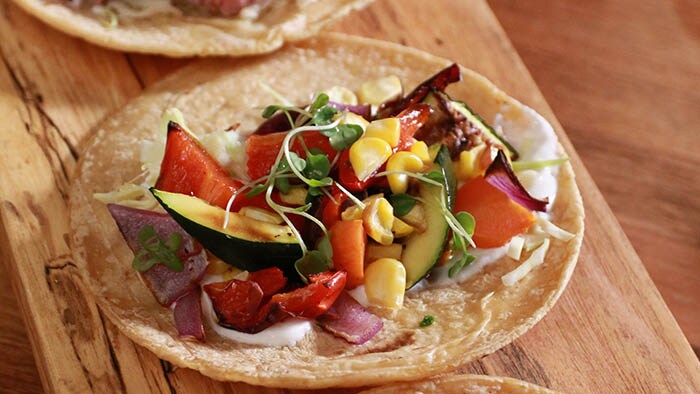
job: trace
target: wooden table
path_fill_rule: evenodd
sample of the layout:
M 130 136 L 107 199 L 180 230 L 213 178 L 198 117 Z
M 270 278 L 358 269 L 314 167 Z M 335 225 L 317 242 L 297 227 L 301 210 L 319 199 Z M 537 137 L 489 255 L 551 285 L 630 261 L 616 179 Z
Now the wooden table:
M 0 33 L 4 66 L 0 71 L 0 119 L 4 119 L 0 137 L 4 157 L 0 164 L 0 215 L 2 219 L 0 256 L 9 275 L 0 275 L 0 285 L 7 289 L 10 277 L 27 320 L 27 330 L 37 356 L 38 370 L 47 389 L 68 392 L 76 378 L 83 387 L 98 386 L 119 367 L 129 388 L 137 380 L 155 391 L 184 391 L 199 378 L 187 370 L 172 371 L 144 350 L 132 346 L 125 338 L 110 330 L 110 337 L 133 352 L 150 367 L 135 381 L 129 365 L 118 365 L 110 355 L 80 344 L 86 338 L 96 343 L 104 342 L 104 332 L 75 319 L 69 307 L 60 304 L 62 292 L 83 291 L 71 272 L 68 250 L 59 233 L 60 223 L 46 223 L 42 212 L 47 209 L 61 209 L 62 195 L 84 136 L 95 122 L 168 72 L 187 62 L 154 57 L 122 54 L 97 48 L 57 33 L 4 2 L 0 6 Z M 497 353 L 464 367 L 466 371 L 516 377 L 568 392 L 700 392 L 700 365 L 601 195 L 568 142 L 564 141 L 571 154 L 586 204 L 588 229 L 581 258 L 569 288 L 552 312 L 530 332 Z M 533 107 L 559 126 L 484 0 L 454 1 L 383 0 L 340 24 L 337 30 L 400 42 L 453 59 L 486 75 L 513 96 Z M 6 356 L 0 359 L 0 390 L 11 392 L 36 392 L 41 390 L 13 297 L 5 291 L 0 297 L 0 343 Z M 38 302 L 56 303 L 53 312 L 39 317 L 30 313 L 29 305 Z M 503 13 L 514 19 L 519 9 L 514 3 L 502 2 Z M 605 114 L 618 114 L 619 107 L 599 105 Z M 674 154 L 691 145 L 692 140 L 681 140 Z M 224 386 L 210 381 L 208 388 L 224 391 Z M 642 217 L 657 227 L 668 223 Z M 599 168 L 606 168 L 607 158 L 598 157 Z M 570 97 L 560 93 L 555 104 Z M 694 226 L 682 234 L 693 236 Z M 95 306 L 88 301 L 83 307 L 91 309 Z M 582 144 L 587 145 L 580 125 Z M 643 137 L 636 143 L 651 142 Z M 668 159 L 663 163 L 678 164 Z

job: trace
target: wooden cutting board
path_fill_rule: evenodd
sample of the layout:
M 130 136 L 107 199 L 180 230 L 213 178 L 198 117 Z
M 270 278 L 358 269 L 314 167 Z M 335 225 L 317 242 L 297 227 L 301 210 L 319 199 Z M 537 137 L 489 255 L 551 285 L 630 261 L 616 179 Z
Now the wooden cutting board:
M 154 82 L 189 61 L 150 56 L 131 55 L 100 49 L 52 30 L 5 1 L 0 4 L 0 31 L 3 66 L 0 70 L 0 144 L 2 155 L 0 162 L 0 257 L 5 263 L 26 322 L 45 389 L 51 392 L 192 392 L 281 393 L 285 391 L 216 382 L 188 369 L 176 369 L 126 339 L 102 316 L 80 280 L 67 244 L 68 226 L 65 201 L 69 178 L 92 126 Z M 700 392 L 700 365 L 604 200 L 484 0 L 380 0 L 374 5 L 345 19 L 334 30 L 393 41 L 421 49 L 456 61 L 483 74 L 519 100 L 535 108 L 552 122 L 572 159 L 586 207 L 586 234 L 579 263 L 569 286 L 555 308 L 538 325 L 510 346 L 460 369 L 465 372 L 510 376 L 566 392 Z

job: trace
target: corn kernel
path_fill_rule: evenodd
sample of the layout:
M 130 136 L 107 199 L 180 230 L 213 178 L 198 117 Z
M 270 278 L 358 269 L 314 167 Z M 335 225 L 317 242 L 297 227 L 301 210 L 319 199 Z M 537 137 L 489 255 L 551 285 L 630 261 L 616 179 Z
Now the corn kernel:
M 359 180 L 364 180 L 377 171 L 392 154 L 392 150 L 389 144 L 385 141 L 381 139 L 372 137 L 361 138 L 352 144 L 349 151 L 349 160 L 356 175 Z
M 345 209 L 341 214 L 341 219 L 345 221 L 356 220 L 362 220 L 363 209 L 359 206 L 358 205 L 354 205 Z
M 432 163 L 430 160 L 430 155 L 428 147 L 426 143 L 422 141 L 416 141 L 410 148 L 410 152 L 418 156 L 422 160 L 424 164 L 428 164 Z
M 344 111 L 335 115 L 333 119 L 335 120 L 340 119 L 339 124 L 348 124 L 357 125 L 361 127 L 364 132 L 370 123 L 363 117 L 357 114 L 348 111 Z
M 362 218 L 365 231 L 370 238 L 383 245 L 389 245 L 393 242 L 394 236 L 391 230 L 394 222 L 393 208 L 386 198 L 381 197 L 372 200 L 366 204 Z
M 390 157 L 387 163 L 387 171 L 395 171 L 418 172 L 423 168 L 423 161 L 415 154 L 405 151 L 400 151 Z M 390 188 L 394 194 L 405 193 L 408 188 L 408 176 L 404 174 L 391 174 L 387 176 Z
M 354 92 L 349 89 L 345 87 L 339 86 L 334 86 L 330 88 L 323 91 L 329 97 L 329 101 L 345 104 L 353 105 L 357 105 L 358 101 L 357 97 Z
M 401 238 L 411 234 L 415 229 L 414 227 L 408 224 L 402 220 L 398 218 L 394 218 L 394 221 L 392 227 L 392 231 L 395 238 Z
M 374 261 L 383 258 L 392 258 L 400 261 L 402 255 L 403 249 L 402 245 L 393 243 L 390 245 L 378 245 L 373 243 L 369 243 L 366 248 L 365 255 L 365 261 Z
M 469 150 L 460 152 L 459 158 L 456 167 L 457 178 L 461 181 L 467 181 L 481 175 L 481 173 L 484 169 L 480 164 L 481 160 L 480 159 L 485 150 L 486 146 L 484 143 Z
M 362 84 L 358 92 L 358 98 L 361 103 L 365 104 L 378 105 L 401 96 L 403 91 L 400 79 L 396 76 L 390 76 L 371 81 L 366 82 Z
M 397 146 L 400 138 L 401 126 L 400 121 L 394 117 L 382 119 L 372 121 L 367 127 L 365 133 L 365 137 L 374 137 L 379 138 L 389 143 L 392 148 Z
M 402 263 L 396 259 L 388 258 L 383 258 L 370 263 L 365 269 L 365 292 L 370 303 L 381 306 L 391 308 L 401 308 L 404 298 L 406 279 L 406 272 Z
M 306 204 L 306 196 L 308 191 L 305 187 L 297 186 L 289 189 L 287 193 L 280 193 L 280 200 L 285 204 L 289 206 L 302 206 Z
M 258 207 L 247 206 L 240 209 L 239 214 L 243 215 L 250 218 L 260 221 L 268 223 L 277 224 L 283 224 L 283 219 L 279 215 L 275 213 Z

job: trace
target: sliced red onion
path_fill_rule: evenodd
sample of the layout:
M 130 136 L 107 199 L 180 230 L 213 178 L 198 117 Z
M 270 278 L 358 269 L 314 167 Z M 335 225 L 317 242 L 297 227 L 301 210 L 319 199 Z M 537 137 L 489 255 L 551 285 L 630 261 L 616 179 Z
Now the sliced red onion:
M 454 63 L 437 73 L 433 76 L 416 87 L 411 93 L 401 98 L 382 104 L 377 114 L 377 119 L 394 116 L 402 111 L 410 105 L 421 102 L 430 91 L 432 89 L 436 89 L 442 91 L 450 84 L 461 80 L 461 71 L 458 64 Z
M 178 253 L 184 263 L 184 269 L 180 272 L 172 271 L 162 264 L 157 264 L 140 275 L 160 304 L 168 307 L 177 299 L 198 286 L 200 280 L 204 274 L 207 264 L 206 253 L 180 225 L 167 214 L 127 207 L 115 204 L 108 204 L 107 207 L 118 226 L 124 239 L 134 253 L 138 253 L 140 246 L 138 240 L 138 234 L 144 226 L 152 226 L 161 239 L 165 239 L 173 233 L 179 233 L 182 237 L 181 247 Z
M 327 103 L 329 107 L 335 108 L 341 111 L 348 111 L 358 115 L 369 121 L 371 120 L 371 105 L 367 104 L 363 105 L 354 105 L 332 102 Z
M 378 333 L 383 326 L 382 320 L 377 316 L 369 312 L 360 304 L 347 293 L 342 293 L 337 299 L 331 308 L 323 315 L 317 318 L 318 323 L 325 329 L 334 335 L 344 339 L 348 342 L 354 344 L 362 344 L 368 341 Z
M 253 134 L 262 135 L 270 134 L 277 132 L 288 131 L 292 129 L 294 125 L 290 125 L 289 119 L 284 112 L 279 112 L 263 122 L 258 127 Z M 300 114 L 297 112 L 288 112 L 293 122 L 297 119 Z
M 547 210 L 548 199 L 541 200 L 535 198 L 529 194 L 519 181 L 502 150 L 499 150 L 495 159 L 488 168 L 485 173 L 485 178 L 487 182 L 507 195 L 510 199 L 528 209 L 543 212 Z
M 173 311 L 173 316 L 180 339 L 188 339 L 203 340 L 205 334 L 202 320 L 201 299 L 200 290 L 198 287 L 179 297 L 175 303 Z

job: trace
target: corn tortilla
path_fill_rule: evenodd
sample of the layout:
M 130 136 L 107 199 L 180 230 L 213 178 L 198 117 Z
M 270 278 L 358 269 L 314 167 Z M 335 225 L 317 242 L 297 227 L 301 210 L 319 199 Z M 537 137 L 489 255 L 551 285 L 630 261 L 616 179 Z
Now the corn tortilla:
M 171 311 L 160 306 L 130 267 L 132 255 L 105 206 L 91 197 L 93 193 L 112 190 L 141 172 L 137 146 L 142 139 L 156 139 L 161 112 L 175 106 L 183 112 L 190 128 L 197 133 L 221 130 L 240 122 L 240 130 L 253 130 L 260 121 L 260 108 L 275 101 L 258 84 L 261 80 L 283 93 L 293 102 L 304 103 L 315 91 L 335 85 L 356 89 L 365 81 L 382 76 L 396 74 L 409 89 L 451 62 L 395 44 L 338 34 L 332 34 L 282 48 L 273 54 L 247 59 L 205 59 L 172 74 L 100 124 L 81 159 L 70 197 L 74 256 L 104 313 L 132 340 L 178 366 L 195 369 L 215 379 L 286 388 L 354 387 L 420 379 L 448 371 L 499 349 L 527 331 L 549 311 L 563 291 L 574 269 L 583 237 L 583 206 L 570 163 L 560 166 L 558 194 L 551 211 L 552 222 L 577 236 L 566 243 L 553 239 L 545 261 L 512 287 L 505 287 L 500 278 L 520 263 L 505 257 L 462 284 L 407 293 L 404 308 L 386 319 L 381 332 L 365 345 L 350 345 L 317 327 L 295 346 L 282 348 L 247 345 L 223 339 L 208 328 L 206 343 L 188 342 L 178 339 Z M 550 127 L 542 117 L 499 90 L 484 77 L 463 68 L 463 80 L 447 89 L 452 96 L 465 101 L 490 122 L 498 113 L 509 119 L 507 134 L 534 127 Z M 435 315 L 435 323 L 425 329 L 417 326 L 425 314 Z
M 23 9 L 56 29 L 98 45 L 122 51 L 159 54 L 174 57 L 222 55 L 239 56 L 271 52 L 279 48 L 286 42 L 293 42 L 313 36 L 329 23 L 369 4 L 373 0 L 278 0 L 273 12 L 263 13 L 261 19 L 247 20 L 237 16 L 229 17 L 162 14 L 144 18 L 122 19 L 116 27 L 108 27 L 93 13 L 72 8 L 67 5 L 68 0 L 12 0 Z

